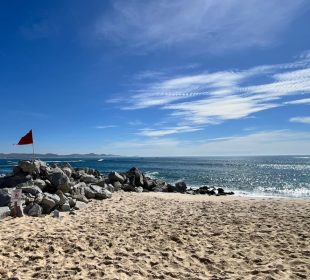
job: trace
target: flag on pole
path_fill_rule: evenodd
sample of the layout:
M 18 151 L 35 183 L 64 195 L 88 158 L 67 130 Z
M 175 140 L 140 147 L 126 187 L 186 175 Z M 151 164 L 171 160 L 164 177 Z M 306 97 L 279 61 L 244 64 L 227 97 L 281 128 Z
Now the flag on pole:
M 17 144 L 18 145 L 22 145 L 33 144 L 33 140 L 32 131 L 31 129 L 26 135 L 21 138 Z

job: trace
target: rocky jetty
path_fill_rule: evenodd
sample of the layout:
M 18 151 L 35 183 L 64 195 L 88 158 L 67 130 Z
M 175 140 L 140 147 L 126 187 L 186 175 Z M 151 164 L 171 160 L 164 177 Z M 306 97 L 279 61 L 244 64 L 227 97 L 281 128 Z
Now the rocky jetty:
M 48 214 L 55 210 L 62 211 L 72 211 L 82 209 L 92 199 L 97 199 L 101 200 L 111 198 L 114 191 L 145 192 L 151 191 L 156 192 L 175 192 L 193 194 L 224 195 L 234 194 L 231 192 L 226 192 L 221 188 L 212 188 L 205 186 L 198 189 L 187 189 L 186 182 L 178 182 L 173 185 L 160 180 L 152 179 L 144 175 L 138 168 L 134 167 L 126 172 L 112 172 L 105 176 L 95 169 L 89 168 L 73 168 L 70 164 L 66 163 L 61 165 L 49 165 L 45 162 L 39 160 L 31 161 L 24 160 L 19 162 L 13 169 L 12 174 L 0 177 L 0 210 L 2 217 L 7 212 L 9 206 L 11 211 L 18 211 L 20 215 L 26 214 L 30 216 L 39 216 L 43 214 Z M 21 189 L 22 193 L 21 202 L 17 210 L 11 204 L 12 191 L 16 189 Z

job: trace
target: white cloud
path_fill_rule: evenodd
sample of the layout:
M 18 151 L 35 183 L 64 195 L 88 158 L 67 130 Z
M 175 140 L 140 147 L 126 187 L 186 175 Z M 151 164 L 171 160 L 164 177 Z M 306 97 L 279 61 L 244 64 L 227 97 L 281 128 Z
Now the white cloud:
M 100 125 L 98 126 L 94 127 L 97 129 L 104 129 L 118 127 L 115 125 Z
M 262 131 L 244 135 L 238 136 L 223 137 L 203 140 L 199 141 L 182 141 L 169 138 L 152 139 L 152 138 L 144 140 L 139 139 L 115 142 L 105 145 L 104 150 L 108 150 L 112 153 L 131 156 L 135 155 L 140 156 L 209 156 L 214 155 L 219 156 L 242 155 L 299 155 L 310 154 L 310 133 L 286 130 L 277 130 L 275 131 Z
M 304 96 L 310 93 L 310 58 L 304 58 L 285 64 L 267 65 L 257 66 L 246 70 L 222 71 L 210 73 L 206 72 L 194 75 L 185 75 L 159 79 L 152 82 L 148 81 L 137 89 L 132 91 L 132 97 L 122 101 L 123 109 L 140 109 L 152 107 L 156 107 L 160 109 L 168 110 L 170 117 L 178 124 L 171 128 L 171 126 L 161 128 L 161 130 L 148 128 L 139 133 L 146 136 L 162 136 L 181 132 L 176 127 L 189 127 L 192 129 L 183 129 L 182 132 L 188 132 L 195 131 L 197 124 L 200 130 L 202 125 L 218 124 L 228 120 L 235 120 L 249 117 L 258 112 L 286 105 L 295 104 L 305 104 L 309 99 Z M 286 97 L 295 97 L 296 101 L 284 102 Z M 300 95 L 303 99 L 297 99 Z M 267 82 L 256 82 L 258 81 L 269 81 Z
M 290 122 L 295 122 L 299 123 L 310 124 L 310 116 L 306 116 L 301 117 L 296 117 L 290 118 Z
M 156 129 L 152 129 L 144 128 L 146 129 L 141 129 L 139 135 L 141 135 L 151 137 L 159 137 L 168 135 L 173 134 L 179 133 L 192 132 L 200 130 L 202 130 L 203 129 L 198 127 L 180 126 L 176 126 L 178 127 L 173 127 L 161 129 L 154 130 Z
M 287 102 L 283 103 L 285 104 L 296 105 L 303 104 L 310 105 L 310 98 L 306 98 L 304 99 L 300 99 Z
M 180 0 L 134 1 L 130 0 L 124 1 L 114 0 L 112 10 L 108 10 L 96 24 L 96 34 L 99 38 L 112 40 L 116 43 L 144 50 L 154 49 L 160 47 L 170 47 L 191 45 L 191 51 L 196 47 L 199 51 L 204 50 L 215 52 L 237 49 L 254 46 L 259 47 L 272 44 L 292 21 L 307 8 L 307 0 L 271 0 L 267 1 L 255 0 L 242 1 L 238 0 L 223 0 L 219 1 L 205 0 Z

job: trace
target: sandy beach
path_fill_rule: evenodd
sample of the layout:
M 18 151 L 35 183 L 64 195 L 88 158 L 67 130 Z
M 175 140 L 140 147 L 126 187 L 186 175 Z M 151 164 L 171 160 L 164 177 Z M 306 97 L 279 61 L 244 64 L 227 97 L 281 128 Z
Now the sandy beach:
M 168 279 L 310 279 L 310 201 L 301 199 L 272 198 L 218 197 L 155 193 L 120 193 L 114 194 L 112 199 L 101 201 L 93 201 L 74 215 L 64 214 L 60 220 L 47 216 L 37 218 L 27 217 L 13 219 L 9 217 L 0 221 L 0 279 Z

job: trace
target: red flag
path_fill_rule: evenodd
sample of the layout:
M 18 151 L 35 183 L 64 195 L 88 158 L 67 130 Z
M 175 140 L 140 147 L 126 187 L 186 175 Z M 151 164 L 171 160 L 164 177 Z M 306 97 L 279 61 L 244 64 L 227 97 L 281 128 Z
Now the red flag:
M 30 130 L 27 134 L 20 139 L 17 145 L 22 145 L 33 144 L 32 130 Z

